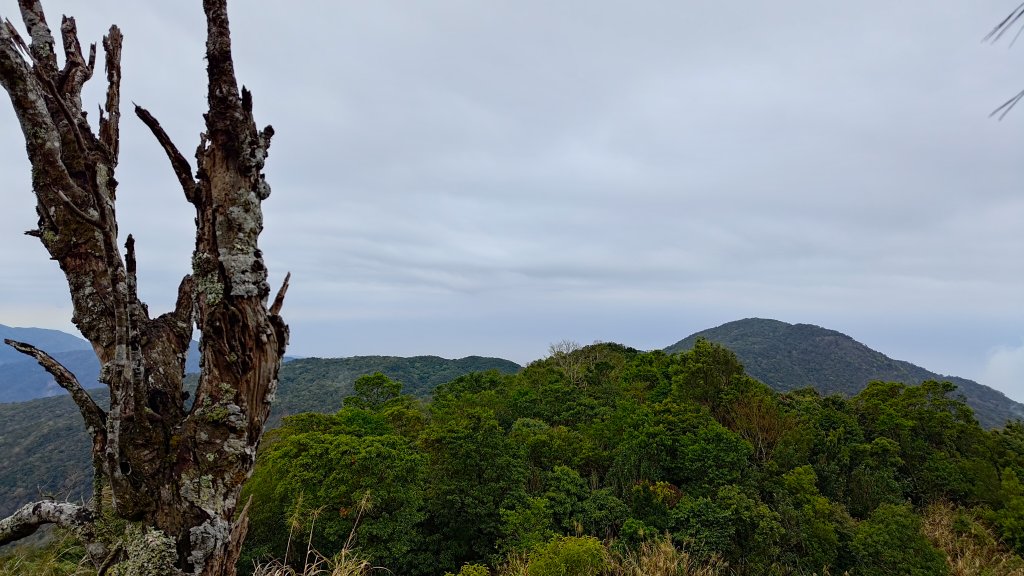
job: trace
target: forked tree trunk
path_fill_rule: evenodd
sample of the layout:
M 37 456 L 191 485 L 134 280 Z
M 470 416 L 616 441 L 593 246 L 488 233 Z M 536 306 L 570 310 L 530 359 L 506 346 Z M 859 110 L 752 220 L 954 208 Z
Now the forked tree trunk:
M 181 281 L 175 310 L 152 319 L 137 293 L 134 241 L 129 234 L 122 258 L 115 211 L 116 171 L 119 145 L 121 33 L 115 25 L 103 39 L 108 93 L 94 134 L 81 104 L 81 90 L 95 68 L 96 46 L 83 54 L 73 19 L 63 18 L 60 29 L 65 64 L 59 66 L 52 34 L 38 0 L 18 0 L 29 37 L 27 44 L 9 21 L 0 22 L 0 83 L 8 92 L 25 137 L 39 219 L 38 228 L 27 233 L 40 239 L 66 276 L 73 303 L 74 323 L 91 343 L 102 366 L 100 380 L 110 388 L 110 410 L 101 410 L 69 372 L 43 352 L 23 343 L 8 343 L 36 358 L 75 399 L 91 435 L 96 487 L 109 486 L 115 515 L 139 523 L 142 545 L 104 541 L 94 530 L 100 499 L 84 507 L 46 501 L 29 504 L 0 523 L 0 544 L 19 538 L 48 522 L 73 528 L 89 545 L 87 549 L 98 567 L 118 563 L 129 573 L 233 574 L 247 521 L 237 502 L 242 483 L 249 477 L 275 388 L 289 332 L 279 313 L 288 279 L 269 308 L 267 272 L 256 240 L 262 229 L 261 203 L 270 193 L 262 172 L 273 129 L 256 130 L 250 93 L 236 84 L 225 0 L 203 0 L 208 26 L 207 53 L 209 85 L 206 130 L 197 149 L 195 173 L 151 114 L 138 106 L 134 110 L 163 146 L 187 200 L 195 206 L 197 227 L 191 274 Z M 184 362 L 195 324 L 201 332 L 201 373 L 194 403 L 187 410 L 183 385 Z

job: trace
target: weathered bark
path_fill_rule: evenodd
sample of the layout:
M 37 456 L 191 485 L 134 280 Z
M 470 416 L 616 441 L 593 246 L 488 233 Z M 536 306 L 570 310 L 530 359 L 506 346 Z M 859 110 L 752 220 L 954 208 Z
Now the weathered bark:
M 238 87 L 233 68 L 226 0 L 203 0 L 208 24 L 207 54 L 209 85 L 206 128 L 196 152 L 196 174 L 150 112 L 136 106 L 136 114 L 149 127 L 168 156 L 187 200 L 195 206 L 197 230 L 191 274 L 182 280 L 175 309 L 154 319 L 138 296 L 134 239 L 128 235 L 123 256 L 119 249 L 115 202 L 119 142 L 121 33 L 115 25 L 103 39 L 108 94 L 94 134 L 81 105 L 81 86 L 93 76 L 96 45 L 84 56 L 73 19 L 64 17 L 60 30 L 65 64 L 59 68 L 53 37 L 38 0 L 18 0 L 30 40 L 26 44 L 8 20 L 0 24 L 0 84 L 8 92 L 25 137 L 39 219 L 37 230 L 32 230 L 64 272 L 72 298 L 75 325 L 91 343 L 102 366 L 100 380 L 110 388 L 110 409 L 104 414 L 66 369 L 43 352 L 14 342 L 16 348 L 35 357 L 73 397 L 92 433 L 96 484 L 110 486 L 114 513 L 174 539 L 176 567 L 181 573 L 209 575 L 233 574 L 245 529 L 245 514 L 235 515 L 241 484 L 248 478 L 274 393 L 289 330 L 279 315 L 287 281 L 269 309 L 267 273 L 257 242 L 262 226 L 261 203 L 271 192 L 261 173 L 273 133 L 269 126 L 259 131 L 253 118 L 251 93 Z M 0 524 L 0 544 L 20 537 L 32 526 L 73 518 L 87 525 L 98 513 L 98 498 L 96 506 L 71 513 L 68 505 L 45 502 L 27 506 Z M 195 323 L 201 332 L 201 373 L 195 400 L 187 411 L 182 387 L 185 357 Z

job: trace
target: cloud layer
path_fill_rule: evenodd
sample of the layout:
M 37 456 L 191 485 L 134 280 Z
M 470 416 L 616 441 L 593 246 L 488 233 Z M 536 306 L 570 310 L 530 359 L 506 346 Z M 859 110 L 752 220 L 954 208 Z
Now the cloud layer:
M 699 329 L 749 315 L 838 328 L 890 355 L 945 373 L 999 380 L 986 366 L 989 350 L 1024 338 L 1024 251 L 1021 152 L 1024 148 L 1024 119 L 1016 112 L 1000 123 L 985 116 L 1022 86 L 1021 52 L 981 44 L 980 37 L 1009 10 L 944 0 L 831 4 L 802 0 L 785 3 L 543 1 L 452 2 L 235 3 L 231 6 L 238 75 L 255 94 L 257 116 L 278 129 L 267 170 L 275 193 L 267 203 L 264 244 L 275 282 L 289 269 L 295 275 L 287 309 L 296 354 L 490 354 L 525 362 L 542 355 L 551 341 L 610 339 L 643 348 L 663 347 Z M 204 108 L 203 21 L 198 5 L 106 2 L 46 2 L 52 23 L 62 10 L 76 14 L 84 38 L 97 38 L 115 21 L 125 31 L 124 97 L 149 107 L 186 151 L 197 142 Z M 156 311 L 170 305 L 191 253 L 191 215 L 157 146 L 132 117 L 122 123 L 121 228 L 139 238 L 142 290 Z M 0 106 L 0 173 L 3 179 L 1 266 L 0 317 L 6 324 L 66 325 L 69 315 L 61 277 L 34 240 L 18 235 L 33 224 L 34 212 L 20 135 L 9 107 Z M 17 16 L 13 0 L 1 1 L 0 15 Z

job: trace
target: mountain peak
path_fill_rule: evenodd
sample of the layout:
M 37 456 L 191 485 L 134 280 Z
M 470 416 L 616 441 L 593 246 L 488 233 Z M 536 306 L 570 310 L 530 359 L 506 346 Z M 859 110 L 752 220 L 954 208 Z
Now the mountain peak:
M 791 324 L 773 319 L 747 318 L 695 333 L 665 349 L 671 353 L 689 350 L 699 337 L 725 346 L 735 352 L 750 375 L 779 391 L 786 391 L 811 386 L 823 394 L 855 395 L 873 380 L 894 381 L 915 384 L 928 380 L 950 381 L 956 385 L 982 425 L 989 428 L 1001 426 L 1009 419 L 1024 419 L 1024 406 L 1011 400 L 1000 392 L 971 380 L 941 375 L 907 362 L 893 359 L 864 345 L 844 333 L 810 324 Z

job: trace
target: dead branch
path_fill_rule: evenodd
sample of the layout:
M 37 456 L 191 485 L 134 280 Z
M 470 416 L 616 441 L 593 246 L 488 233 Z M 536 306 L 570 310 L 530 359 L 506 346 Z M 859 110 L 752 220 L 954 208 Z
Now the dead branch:
M 285 296 L 289 287 L 290 279 L 290 272 L 288 272 L 269 310 L 270 315 L 279 315 L 284 303 Z
M 65 58 L 65 65 L 59 75 L 61 91 L 72 99 L 76 111 L 82 111 L 81 95 L 82 87 L 92 77 L 94 65 L 95 55 L 91 56 L 91 61 L 85 60 L 77 33 L 77 27 L 74 17 L 62 17 L 61 29 Z
M 47 74 L 55 74 L 57 70 L 57 63 L 54 48 L 54 38 L 47 24 L 42 7 L 39 0 L 19 0 L 19 5 L 22 17 L 31 38 L 30 51 L 32 58 L 36 65 L 42 67 Z
M 29 49 L 13 24 L 9 19 L 4 19 L 3 24 L 5 31 L 11 38 L 11 40 L 17 48 L 21 50 L 27 59 L 31 59 L 31 54 Z
M 192 275 L 186 275 L 179 284 L 178 293 L 174 310 L 168 314 L 181 326 L 187 326 L 187 341 L 191 341 L 191 329 L 193 322 L 195 304 L 194 283 Z
M 89 508 L 65 502 L 45 501 L 40 501 L 33 503 L 27 504 L 8 517 L 0 520 L 0 545 L 15 541 L 30 535 L 44 525 L 53 524 L 74 531 L 78 534 L 89 534 L 95 519 L 93 512 Z
M 983 41 L 996 43 L 1024 17 L 1024 2 L 1015 8 L 998 24 L 983 38 Z
M 101 109 L 99 128 L 99 139 L 107 147 L 111 155 L 110 161 L 113 166 L 117 164 L 119 152 L 120 89 L 121 73 L 121 67 L 120 63 L 123 38 L 122 34 L 117 26 L 113 25 L 103 40 L 103 44 L 105 52 L 105 68 L 108 84 L 107 95 L 104 110 L 108 113 L 104 116 Z
M 80 384 L 76 377 L 65 367 L 45 352 L 29 344 L 5 338 L 4 342 L 18 351 L 32 357 L 50 374 L 60 386 L 69 392 L 80 411 L 88 427 L 96 432 L 103 431 L 105 427 L 106 414 L 94 401 L 88 393 Z
M 207 40 L 208 86 L 208 99 L 210 110 L 208 120 L 210 136 L 215 131 L 221 129 L 230 130 L 236 122 L 233 122 L 241 110 L 239 92 L 232 58 L 230 32 L 226 0 L 204 0 L 203 4 L 207 19 L 208 36 Z
M 163 148 L 181 185 L 187 200 L 191 203 L 195 202 L 196 183 L 192 175 L 191 165 L 181 153 L 156 119 L 148 110 L 136 104 L 135 109 L 136 114 L 150 130 Z
M 57 190 L 56 195 L 64 205 L 67 208 L 74 214 L 84 222 L 92 226 L 102 229 L 102 224 L 98 216 L 90 215 L 76 205 L 74 203 L 63 191 Z

